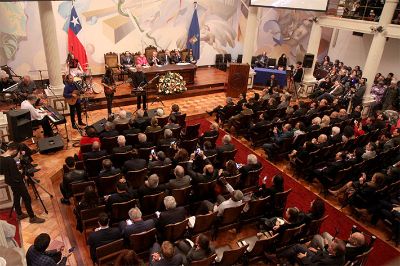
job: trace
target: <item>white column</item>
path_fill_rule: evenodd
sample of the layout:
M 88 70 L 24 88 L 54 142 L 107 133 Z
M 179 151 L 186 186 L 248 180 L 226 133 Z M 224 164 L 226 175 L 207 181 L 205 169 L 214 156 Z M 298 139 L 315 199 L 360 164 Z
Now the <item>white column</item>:
M 61 67 L 58 44 L 55 25 L 56 25 L 51 1 L 38 1 L 38 5 L 39 9 L 43 43 L 45 52 L 47 68 L 49 78 L 50 86 L 53 92 L 58 96 L 63 94 L 63 89 L 64 87 L 62 79 Z M 51 96 L 53 94 L 51 92 L 47 95 Z
M 309 54 L 313 54 L 314 58 L 313 63 L 311 68 L 307 68 L 305 69 L 303 81 L 307 83 L 315 82 L 316 81 L 314 75 L 313 77 L 313 72 L 317 59 L 320 43 L 322 31 L 322 27 L 317 23 L 319 22 L 313 22 L 312 29 L 311 28 L 310 36 L 307 48 L 307 53 Z
M 386 0 L 379 22 L 379 26 L 383 27 L 383 31 L 375 33 L 368 53 L 365 65 L 363 72 L 363 77 L 367 78 L 367 85 L 366 90 L 364 94 L 363 101 L 363 105 L 368 106 L 373 100 L 371 96 L 371 88 L 381 60 L 386 42 L 385 29 L 386 26 L 391 23 L 397 4 L 399 0 Z
M 242 62 L 251 65 L 251 59 L 254 53 L 254 50 L 256 38 L 257 28 L 258 30 L 257 23 L 257 16 L 258 8 L 253 6 L 250 6 L 247 20 L 246 29 L 243 48 L 243 58 Z

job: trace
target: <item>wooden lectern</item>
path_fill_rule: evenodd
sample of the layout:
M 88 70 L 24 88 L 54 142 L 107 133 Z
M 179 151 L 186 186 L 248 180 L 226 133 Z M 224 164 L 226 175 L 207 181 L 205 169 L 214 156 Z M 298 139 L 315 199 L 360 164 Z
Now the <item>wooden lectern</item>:
M 231 63 L 229 69 L 228 79 L 228 83 L 227 87 L 226 94 L 229 97 L 238 98 L 241 93 L 246 92 L 247 92 L 247 88 L 249 75 L 250 66 L 247 64 L 235 63 Z

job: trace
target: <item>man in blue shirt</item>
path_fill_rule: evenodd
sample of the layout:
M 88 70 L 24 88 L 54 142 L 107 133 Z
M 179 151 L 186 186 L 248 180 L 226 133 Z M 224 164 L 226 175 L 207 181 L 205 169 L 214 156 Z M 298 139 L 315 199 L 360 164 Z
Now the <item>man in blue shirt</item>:
M 77 130 L 77 125 L 75 122 L 75 113 L 77 113 L 78 120 L 78 124 L 81 126 L 85 126 L 86 124 L 82 122 L 81 111 L 80 99 L 78 98 L 75 104 L 69 104 L 70 110 L 71 123 L 73 128 Z M 79 90 L 77 86 L 74 82 L 72 74 L 68 74 L 66 80 L 66 84 L 64 88 L 63 96 L 68 100 L 74 97 L 78 97 L 80 95 L 78 95 L 73 92 Z

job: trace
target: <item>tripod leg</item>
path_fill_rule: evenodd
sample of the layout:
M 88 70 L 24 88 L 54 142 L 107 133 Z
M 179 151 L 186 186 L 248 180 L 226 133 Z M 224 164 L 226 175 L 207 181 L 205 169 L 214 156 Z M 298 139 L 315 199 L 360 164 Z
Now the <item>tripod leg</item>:
M 48 214 L 47 208 L 46 207 L 39 194 L 34 184 L 32 184 L 32 188 L 34 192 L 36 199 L 40 199 L 39 200 L 46 214 Z M 48 193 L 47 190 L 46 192 Z

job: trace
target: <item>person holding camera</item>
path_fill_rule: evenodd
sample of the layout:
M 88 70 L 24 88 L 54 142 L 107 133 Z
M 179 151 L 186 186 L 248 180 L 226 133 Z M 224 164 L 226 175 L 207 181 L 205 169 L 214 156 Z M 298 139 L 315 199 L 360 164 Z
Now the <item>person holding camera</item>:
M 21 173 L 18 168 L 17 161 L 13 158 L 19 158 L 20 154 L 20 145 L 17 143 L 10 143 L 7 149 L 4 153 L 0 155 L 0 174 L 5 175 L 5 181 L 11 188 L 13 193 L 13 197 L 15 210 L 17 214 L 17 218 L 20 220 L 30 217 L 29 222 L 32 223 L 41 223 L 45 222 L 45 219 L 40 218 L 35 215 L 32 209 L 31 202 L 31 198 L 26 187 Z M 20 204 L 21 197 L 24 202 L 25 207 L 28 213 L 28 214 L 22 212 Z

